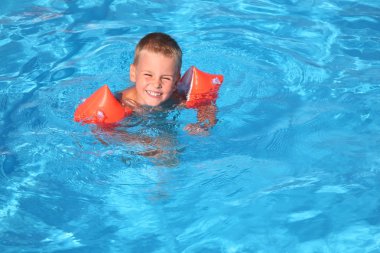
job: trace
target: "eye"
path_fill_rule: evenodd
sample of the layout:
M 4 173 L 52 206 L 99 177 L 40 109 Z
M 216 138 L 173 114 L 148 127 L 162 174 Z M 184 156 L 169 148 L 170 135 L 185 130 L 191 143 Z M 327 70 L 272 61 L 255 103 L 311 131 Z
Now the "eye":
M 152 77 L 152 74 L 148 73 L 144 73 L 144 76 L 147 77 Z
M 165 81 L 172 81 L 172 78 L 170 77 L 163 77 L 161 78 Z

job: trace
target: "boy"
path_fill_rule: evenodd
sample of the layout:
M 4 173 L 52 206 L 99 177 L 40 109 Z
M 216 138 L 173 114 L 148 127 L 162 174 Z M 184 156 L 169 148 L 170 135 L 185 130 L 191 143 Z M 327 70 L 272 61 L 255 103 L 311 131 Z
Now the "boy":
M 170 104 L 177 104 L 182 105 L 186 98 L 184 94 L 179 94 L 177 90 L 177 85 L 181 77 L 180 73 L 182 62 L 182 51 L 176 41 L 168 35 L 163 33 L 151 33 L 143 37 L 136 46 L 134 60 L 130 67 L 130 79 L 135 85 L 121 92 L 121 102 L 123 106 L 127 106 L 131 108 L 135 111 L 139 111 L 144 106 L 156 107 L 157 106 L 164 106 Z M 193 124 L 188 124 L 185 128 L 190 134 L 203 133 L 216 124 L 216 108 L 214 104 L 207 105 L 199 107 L 197 114 L 198 122 Z

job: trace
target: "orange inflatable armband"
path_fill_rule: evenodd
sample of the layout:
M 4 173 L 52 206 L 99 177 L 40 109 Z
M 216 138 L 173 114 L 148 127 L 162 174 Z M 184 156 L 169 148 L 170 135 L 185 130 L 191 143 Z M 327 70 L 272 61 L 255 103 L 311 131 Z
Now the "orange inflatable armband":
M 181 94 L 186 94 L 186 107 L 191 108 L 195 108 L 204 105 L 210 104 L 216 100 L 218 91 L 223 81 L 223 75 L 211 74 L 201 71 L 193 66 L 189 69 L 188 69 L 182 77 L 178 85 L 178 89 Z
M 89 97 L 81 104 L 77 108 L 74 114 L 74 120 L 77 122 L 99 124 L 110 124 L 115 123 L 121 120 L 132 113 L 132 109 L 128 108 L 124 108 L 114 96 L 107 85 L 104 85 L 95 92 Z

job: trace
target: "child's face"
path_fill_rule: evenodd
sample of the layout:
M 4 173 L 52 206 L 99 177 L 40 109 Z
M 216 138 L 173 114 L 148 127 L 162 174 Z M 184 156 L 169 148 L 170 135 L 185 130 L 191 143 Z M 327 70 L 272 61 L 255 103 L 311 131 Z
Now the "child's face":
M 139 55 L 138 64 L 132 64 L 130 68 L 130 80 L 135 83 L 136 93 L 136 102 L 142 105 L 157 106 L 169 99 L 176 88 L 177 82 L 179 79 L 179 73 L 177 73 L 176 62 L 174 58 L 168 57 L 162 54 L 148 51 L 146 50 L 142 50 Z

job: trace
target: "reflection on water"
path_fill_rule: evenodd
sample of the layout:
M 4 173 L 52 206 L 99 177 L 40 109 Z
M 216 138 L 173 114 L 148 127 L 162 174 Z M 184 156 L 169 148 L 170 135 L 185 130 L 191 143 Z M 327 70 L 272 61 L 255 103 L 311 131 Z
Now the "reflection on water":
M 379 3 L 367 0 L 318 1 L 276 0 L 250 1 L 241 0 L 223 1 L 74 1 L 72 0 L 0 1 L 0 252 L 77 250 L 83 252 L 194 252 L 277 252 L 281 249 L 288 252 L 377 252 L 380 235 L 378 213 L 379 179 L 379 79 Z M 154 31 L 167 32 L 177 39 L 184 52 L 184 69 L 194 65 L 206 71 L 225 74 L 225 82 L 220 89 L 218 101 L 218 123 L 207 136 L 192 136 L 182 129 L 197 118 L 195 111 L 174 109 L 131 116 L 113 129 L 73 123 L 73 112 L 82 98 L 88 97 L 90 91 L 107 83 L 114 92 L 128 87 L 128 66 L 132 62 L 135 43 L 146 33 Z
M 179 155 L 181 151 L 177 138 L 178 132 L 178 117 L 180 112 L 179 110 L 170 108 L 165 110 L 149 110 L 141 111 L 138 115 L 134 114 L 133 116 L 128 117 L 117 126 L 113 126 L 103 127 L 99 126 L 94 128 L 93 132 L 97 139 L 104 145 L 111 145 L 118 142 L 118 146 L 123 145 L 127 147 L 133 147 L 132 155 L 138 155 L 146 158 L 156 166 L 167 167 L 176 167 L 179 162 Z

